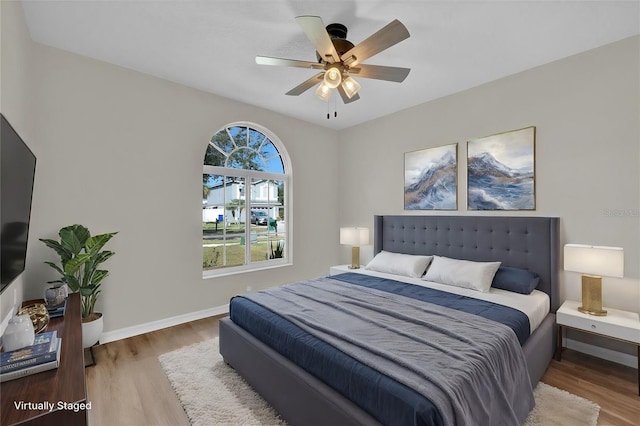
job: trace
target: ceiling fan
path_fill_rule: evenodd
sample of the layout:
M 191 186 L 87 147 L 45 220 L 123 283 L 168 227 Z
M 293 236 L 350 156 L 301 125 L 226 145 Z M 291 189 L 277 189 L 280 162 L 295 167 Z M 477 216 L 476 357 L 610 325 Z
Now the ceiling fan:
M 317 62 L 256 56 L 256 63 L 263 65 L 284 66 L 316 69 L 322 71 L 287 92 L 287 95 L 298 96 L 318 83 L 316 95 L 327 102 L 330 97 L 332 89 L 336 88 L 345 104 L 359 99 L 358 92 L 361 86 L 353 77 L 358 77 L 397 82 L 402 82 L 410 72 L 410 68 L 404 68 L 361 64 L 367 59 L 408 38 L 410 34 L 404 25 L 396 19 L 357 45 L 355 45 L 346 39 L 347 31 L 346 26 L 336 23 L 325 26 L 321 18 L 317 16 L 300 16 L 295 18 L 297 22 L 316 49 Z

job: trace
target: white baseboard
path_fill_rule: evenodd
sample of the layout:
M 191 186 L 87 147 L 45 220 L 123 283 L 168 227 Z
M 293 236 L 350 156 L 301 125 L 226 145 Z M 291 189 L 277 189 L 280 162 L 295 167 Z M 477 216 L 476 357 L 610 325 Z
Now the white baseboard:
M 592 345 L 587 343 L 565 338 L 565 347 L 590 355 L 628 366 L 634 368 L 638 368 L 638 360 L 636 356 Z
M 177 325 L 213 316 L 228 314 L 229 310 L 229 304 L 225 305 L 185 314 L 146 323 L 134 326 L 102 333 L 100 340 L 101 344 L 123 339 Z

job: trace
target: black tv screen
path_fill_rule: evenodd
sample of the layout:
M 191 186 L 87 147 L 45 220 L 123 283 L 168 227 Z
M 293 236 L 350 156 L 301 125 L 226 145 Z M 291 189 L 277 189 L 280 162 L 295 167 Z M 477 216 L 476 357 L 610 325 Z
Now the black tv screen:
M 0 260 L 1 278 L 0 293 L 19 275 L 24 271 L 25 265 L 28 235 L 36 160 L 34 155 L 3 115 L 0 114 L 1 119 L 0 132 L 0 204 L 1 236 L 0 240 L 1 256 Z

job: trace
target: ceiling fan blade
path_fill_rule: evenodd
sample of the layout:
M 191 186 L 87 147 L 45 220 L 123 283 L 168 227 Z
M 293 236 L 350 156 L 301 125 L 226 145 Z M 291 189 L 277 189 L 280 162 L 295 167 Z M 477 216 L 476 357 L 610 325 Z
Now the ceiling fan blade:
M 354 68 L 350 68 L 349 73 L 350 75 L 359 77 L 383 80 L 387 81 L 400 82 L 404 81 L 411 69 L 407 68 L 383 66 L 365 64 L 361 64 Z
M 315 62 L 297 60 L 277 58 L 271 57 L 260 56 L 256 56 L 255 60 L 257 64 L 264 65 L 278 66 L 297 67 L 311 69 L 323 69 L 324 67 L 322 64 Z
M 323 79 L 324 73 L 325 72 L 321 72 L 310 78 L 294 88 L 287 92 L 286 95 L 294 96 L 298 96 L 318 83 Z
M 340 57 L 335 48 L 321 18 L 317 16 L 299 16 L 295 18 L 297 22 L 316 49 L 316 50 L 326 62 L 332 63 L 340 61 Z
M 410 37 L 410 35 L 406 27 L 400 21 L 396 19 L 342 55 L 341 60 L 350 67 L 355 66 L 378 53 Z
M 344 103 L 347 104 L 355 101 L 359 99 L 360 99 L 359 95 L 357 92 L 353 97 L 349 98 L 346 93 L 342 86 L 341 85 L 337 87 L 337 89 Z

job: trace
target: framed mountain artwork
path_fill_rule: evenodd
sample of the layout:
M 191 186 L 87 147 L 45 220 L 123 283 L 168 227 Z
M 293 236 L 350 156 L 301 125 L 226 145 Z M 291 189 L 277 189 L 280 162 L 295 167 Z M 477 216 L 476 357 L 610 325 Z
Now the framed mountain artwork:
M 457 143 L 405 153 L 404 210 L 457 210 Z
M 535 126 L 507 132 L 467 141 L 468 210 L 535 210 Z

